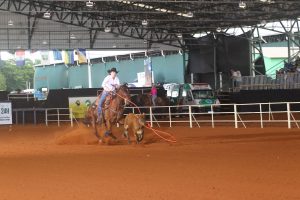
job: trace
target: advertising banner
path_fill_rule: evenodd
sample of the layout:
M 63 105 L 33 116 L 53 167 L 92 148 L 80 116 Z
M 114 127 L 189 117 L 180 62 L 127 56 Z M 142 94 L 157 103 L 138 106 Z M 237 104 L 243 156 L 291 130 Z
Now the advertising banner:
M 12 124 L 12 106 L 11 102 L 0 102 L 0 125 L 3 125 Z
M 69 108 L 71 108 L 73 113 L 73 116 L 77 119 L 84 118 L 87 110 L 90 105 L 95 101 L 97 97 L 96 96 L 94 97 L 69 97 Z

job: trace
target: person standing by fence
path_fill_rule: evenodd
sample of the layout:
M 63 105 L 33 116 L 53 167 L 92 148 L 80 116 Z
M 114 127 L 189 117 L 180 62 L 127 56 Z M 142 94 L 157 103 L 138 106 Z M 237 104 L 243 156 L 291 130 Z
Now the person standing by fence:
M 232 84 L 233 92 L 237 86 L 237 80 L 238 76 L 236 71 L 233 69 L 231 69 L 231 74 Z
M 153 83 L 151 90 L 150 95 L 151 93 L 152 102 L 153 106 L 156 106 L 156 103 L 155 103 L 157 96 L 157 89 Z

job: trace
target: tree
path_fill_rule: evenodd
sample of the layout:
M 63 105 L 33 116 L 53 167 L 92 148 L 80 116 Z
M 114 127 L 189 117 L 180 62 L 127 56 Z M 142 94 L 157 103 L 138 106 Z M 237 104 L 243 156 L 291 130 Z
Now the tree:
M 26 89 L 26 82 L 28 81 L 33 85 L 34 70 L 32 61 L 26 58 L 25 62 L 25 66 L 21 67 L 16 66 L 15 62 L 14 60 L 10 60 L 6 61 L 0 69 L 0 71 L 4 76 L 6 80 L 6 86 L 7 91 L 11 91 L 19 89 Z
M 6 79 L 4 75 L 0 72 L 0 92 L 2 90 L 6 90 L 7 86 L 6 88 Z

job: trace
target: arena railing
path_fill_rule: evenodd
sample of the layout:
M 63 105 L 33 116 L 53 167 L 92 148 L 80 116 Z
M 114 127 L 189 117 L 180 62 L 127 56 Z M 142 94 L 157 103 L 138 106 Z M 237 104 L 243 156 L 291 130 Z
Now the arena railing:
M 233 91 L 246 90 L 256 90 L 277 89 L 298 89 L 300 85 L 300 74 L 299 72 L 295 72 L 293 73 L 282 74 L 272 75 L 266 75 L 246 76 L 242 76 L 242 80 L 237 87 L 233 87 Z
M 45 122 L 48 127 L 50 121 L 51 122 L 57 122 L 57 125 L 60 126 L 62 122 L 70 122 L 72 128 L 73 126 L 73 120 L 76 120 L 73 115 L 72 109 L 70 108 L 49 108 L 45 110 Z
M 8 97 L 9 102 L 11 100 L 18 100 L 20 99 L 30 101 L 28 100 L 35 99 L 34 95 L 32 94 L 27 94 L 23 93 L 21 94 L 8 94 L 7 99 Z
M 166 106 L 144 107 L 126 107 L 127 112 L 139 113 L 138 109 L 147 116 L 147 121 L 152 128 L 154 124 L 160 127 L 160 124 L 169 124 L 169 127 L 177 123 L 187 123 L 191 129 L 195 125 L 201 128 L 201 125 L 209 124 L 213 129 L 219 124 L 232 124 L 235 128 L 239 128 L 241 126 L 245 128 L 250 124 L 259 124 L 258 127 L 264 128 L 269 123 L 276 123 L 278 124 L 283 123 L 289 128 L 295 127 L 299 128 L 300 116 L 300 102 L 276 102 L 274 103 L 260 103 L 238 104 L 219 104 L 207 106 L 199 105 Z M 226 107 L 226 110 L 222 109 Z M 297 116 L 299 120 L 296 119 Z

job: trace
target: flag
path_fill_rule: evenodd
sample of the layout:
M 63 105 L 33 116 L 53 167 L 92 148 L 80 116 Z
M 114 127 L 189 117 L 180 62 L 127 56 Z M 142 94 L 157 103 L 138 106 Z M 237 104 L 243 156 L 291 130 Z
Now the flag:
M 86 50 L 84 49 L 77 49 L 76 51 L 78 58 L 78 62 L 81 63 L 87 63 Z
M 54 60 L 62 60 L 62 56 L 61 51 L 57 50 L 53 50 L 53 54 Z
M 18 66 L 24 66 L 25 64 L 25 51 L 23 50 L 17 50 L 15 53 L 15 57 L 17 67 Z
M 64 53 L 63 59 L 65 64 L 74 64 L 74 54 L 73 50 L 65 50 Z
M 50 65 L 49 55 L 49 51 L 40 51 L 41 57 L 42 58 L 41 63 L 43 65 Z

